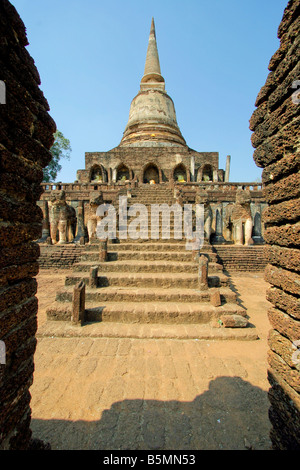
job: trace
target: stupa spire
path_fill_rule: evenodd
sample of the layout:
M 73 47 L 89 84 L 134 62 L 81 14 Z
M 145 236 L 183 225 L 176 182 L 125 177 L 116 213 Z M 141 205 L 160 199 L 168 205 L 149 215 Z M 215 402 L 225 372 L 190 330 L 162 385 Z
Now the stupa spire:
M 141 89 L 154 88 L 165 89 L 165 84 L 164 79 L 161 74 L 159 58 L 157 46 L 156 37 L 154 18 L 152 17 L 148 46 L 144 71 L 144 75 L 141 81 Z
M 156 38 L 154 19 L 152 17 L 144 74 L 142 78 L 139 91 L 131 103 L 128 122 L 124 132 L 120 145 L 123 146 L 154 146 L 186 146 L 186 143 L 181 133 L 177 123 L 174 104 L 172 100 L 165 91 L 165 81 L 161 74 Z

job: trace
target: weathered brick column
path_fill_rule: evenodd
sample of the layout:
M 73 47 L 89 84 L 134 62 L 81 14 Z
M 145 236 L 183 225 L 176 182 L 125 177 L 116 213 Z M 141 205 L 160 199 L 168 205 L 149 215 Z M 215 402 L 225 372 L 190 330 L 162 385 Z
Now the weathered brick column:
M 32 241 L 39 239 L 42 233 L 42 212 L 35 202 L 41 197 L 42 170 L 51 160 L 50 148 L 53 143 L 53 137 L 56 127 L 48 112 L 50 108 L 39 87 L 40 77 L 32 59 L 24 46 L 28 44 L 24 25 L 15 9 L 8 0 L 0 0 L 0 79 L 6 88 L 6 104 L 0 104 L 0 339 L 5 345 L 6 351 L 5 364 L 1 364 L 0 387 L 0 449 L 28 449 L 31 437 L 30 425 L 31 415 L 29 389 L 33 381 L 34 362 L 33 357 L 36 346 L 37 312 L 38 304 L 36 296 L 37 284 L 35 277 L 38 272 L 39 246 Z
M 98 266 L 93 266 L 95 267 L 90 268 L 89 277 L 89 287 L 92 288 L 97 288 L 98 284 Z
M 198 277 L 198 285 L 200 290 L 207 290 L 208 288 L 208 259 L 206 256 L 202 255 L 199 258 Z
M 286 8 L 278 32 L 280 47 L 270 60 L 269 67 L 270 73 L 256 100 L 256 108 L 250 120 L 250 128 L 253 132 L 252 143 L 255 148 L 254 157 L 256 164 L 264 169 L 262 175 L 265 196 L 269 206 L 264 213 L 264 220 L 266 227 L 264 238 L 267 244 L 265 251 L 269 263 L 265 272 L 265 278 L 271 285 L 267 292 L 267 299 L 273 304 L 268 313 L 272 329 L 269 336 L 269 365 L 268 376 L 271 387 L 269 391 L 270 408 L 269 415 L 272 426 L 271 437 L 273 448 L 283 450 L 300 449 L 300 308 L 299 304 L 300 286 L 300 178 L 299 123 L 300 100 L 295 87 L 300 91 L 300 0 L 290 0 Z
M 72 309 L 72 315 L 71 319 L 73 323 L 82 326 L 84 322 L 85 318 L 85 285 L 84 281 L 80 281 L 80 282 L 76 284 L 73 290 Z
M 99 245 L 99 261 L 102 262 L 106 262 L 107 260 L 107 240 L 100 240 Z

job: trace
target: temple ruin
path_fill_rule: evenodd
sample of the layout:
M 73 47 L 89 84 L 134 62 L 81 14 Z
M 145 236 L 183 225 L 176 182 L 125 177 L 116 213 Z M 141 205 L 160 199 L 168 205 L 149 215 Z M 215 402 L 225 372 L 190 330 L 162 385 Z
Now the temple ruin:
M 238 304 L 236 294 L 232 291 L 216 246 L 227 246 L 234 250 L 250 270 L 256 269 L 262 256 L 263 238 L 262 214 L 266 206 L 260 183 L 229 182 L 230 160 L 228 155 L 225 170 L 219 168 L 219 154 L 215 152 L 198 152 L 188 146 L 178 126 L 174 104 L 165 89 L 165 81 L 161 73 L 154 23 L 152 19 L 144 73 L 140 83 L 140 90 L 131 103 L 128 121 L 119 146 L 107 152 L 86 152 L 84 169 L 77 171 L 77 180 L 72 183 L 43 184 L 44 191 L 39 204 L 44 214 L 43 233 L 40 241 L 42 267 L 53 266 L 49 260 L 53 254 L 60 262 L 57 266 L 73 266 L 73 272 L 66 279 L 64 288 L 57 293 L 56 301 L 48 311 L 48 320 L 72 320 L 74 288 L 83 281 L 85 285 L 85 321 L 146 322 L 166 323 L 179 322 L 195 323 L 243 329 L 250 324 L 245 311 Z M 149 215 L 154 205 L 160 208 L 192 208 L 191 222 L 192 229 L 189 235 L 181 230 L 183 222 L 179 222 L 178 215 L 172 212 L 167 233 L 159 217 L 151 227 Z M 97 227 L 101 220 L 96 208 L 106 205 L 114 208 L 117 227 L 110 229 L 104 255 L 99 246 Z M 186 242 L 192 238 L 197 220 L 196 206 L 203 207 L 204 228 L 202 248 L 186 250 Z M 126 208 L 122 218 L 127 229 L 129 224 L 142 225 L 139 240 L 132 236 L 123 241 L 120 200 Z M 133 221 L 137 206 L 147 212 L 137 221 Z M 159 312 L 154 304 L 153 300 L 159 301 Z M 156 230 L 156 238 L 151 236 Z
M 263 169 L 264 193 L 259 183 L 229 182 L 230 160 L 228 155 L 225 171 L 219 168 L 218 152 L 197 152 L 188 147 L 178 126 L 173 102 L 166 92 L 159 62 L 154 24 L 152 20 L 145 70 L 139 92 L 132 102 L 128 122 L 119 146 L 107 152 L 86 153 L 85 169 L 79 170 L 75 183 L 42 183 L 43 169 L 51 159 L 50 151 L 56 126 L 49 114 L 49 105 L 39 87 L 40 77 L 32 59 L 25 48 L 28 44 L 24 23 L 8 0 L 0 2 L 0 24 L 3 34 L 1 43 L 0 112 L 1 116 L 0 145 L 1 154 L 0 255 L 0 393 L 1 397 L 0 450 L 50 449 L 47 445 L 31 438 L 30 388 L 33 381 L 38 309 L 36 276 L 40 268 L 65 267 L 72 268 L 48 313 L 48 323 L 61 321 L 75 329 L 89 322 L 146 323 L 187 323 L 206 326 L 211 338 L 257 340 L 256 331 L 231 286 L 226 271 L 238 265 L 239 270 L 263 269 L 268 261 L 265 277 L 271 283 L 266 297 L 272 304 L 268 313 L 272 328 L 269 339 L 269 362 L 271 438 L 274 450 L 299 449 L 299 156 L 298 148 L 299 98 L 294 99 L 292 84 L 299 78 L 299 0 L 290 0 L 278 30 L 281 45 L 269 63 L 270 74 L 256 101 L 257 108 L 250 120 L 255 163 Z M 147 209 L 154 204 L 180 207 L 191 205 L 194 224 L 196 204 L 203 206 L 203 243 L 200 248 L 186 249 L 187 243 L 194 243 L 190 237 L 177 238 L 178 224 L 173 215 L 170 220 L 170 237 L 160 221 L 156 227 L 156 238 L 129 239 L 120 237 L 124 221 L 118 217 L 124 208 L 119 206 L 120 201 L 125 204 L 128 224 L 134 221 L 136 203 Z M 117 222 L 117 233 L 107 239 L 98 239 L 97 229 L 104 216 L 97 211 L 105 204 L 114 206 Z M 149 219 L 139 218 L 139 225 L 149 230 Z
M 231 156 L 227 156 L 226 169 L 219 169 L 219 152 L 199 152 L 190 148 L 182 135 L 177 122 L 174 104 L 165 89 L 165 81 L 161 73 L 156 38 L 154 20 L 152 20 L 144 73 L 140 85 L 140 90 L 131 103 L 128 122 L 119 145 L 108 152 L 86 152 L 85 157 L 85 169 L 77 171 L 77 180 L 72 183 L 43 184 L 44 191 L 39 204 L 44 212 L 44 227 L 41 242 L 45 243 L 50 235 L 52 243 L 79 242 L 82 237 L 89 241 L 88 226 L 88 214 L 90 210 L 90 201 L 100 196 L 105 203 L 117 204 L 120 195 L 125 195 L 136 203 L 143 199 L 144 195 L 149 194 L 147 201 L 151 203 L 151 197 L 163 190 L 170 200 L 177 200 L 180 195 L 181 204 L 188 203 L 195 204 L 197 198 L 205 197 L 211 213 L 210 228 L 210 242 L 241 245 L 263 244 L 263 234 L 262 213 L 266 206 L 260 183 L 229 182 Z M 65 208 L 58 211 L 58 200 L 62 196 L 61 206 Z M 160 203 L 169 202 L 162 197 Z M 62 226 L 59 236 L 57 228 Z M 58 196 L 59 191 L 63 191 L 63 195 Z M 61 223 L 57 224 L 60 216 Z

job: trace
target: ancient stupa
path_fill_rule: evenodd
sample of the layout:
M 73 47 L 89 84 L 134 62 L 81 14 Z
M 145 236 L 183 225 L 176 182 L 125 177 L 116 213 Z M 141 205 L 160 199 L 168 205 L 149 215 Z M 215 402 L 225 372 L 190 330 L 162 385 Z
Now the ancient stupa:
M 141 80 L 139 93 L 132 101 L 130 109 L 129 118 L 121 143 L 122 146 L 164 146 L 169 145 L 176 146 L 181 145 L 186 146 L 186 143 L 181 133 L 177 122 L 174 104 L 172 100 L 165 90 L 165 81 L 161 73 L 155 30 L 154 19 L 152 18 L 150 34 L 145 66 L 144 74 Z
M 155 29 L 154 19 L 152 18 L 144 71 L 139 90 L 131 103 L 128 122 L 119 145 L 111 150 L 104 152 L 86 152 L 85 157 L 85 169 L 77 171 L 77 180 L 81 183 L 89 183 L 95 181 L 114 183 L 124 180 L 130 181 L 134 179 L 140 183 L 148 183 L 153 180 L 157 184 L 180 180 L 185 182 L 196 181 L 224 181 L 226 177 L 224 170 L 219 169 L 219 152 L 199 152 L 189 148 L 178 126 L 174 103 L 165 90 L 165 81 L 161 71 Z

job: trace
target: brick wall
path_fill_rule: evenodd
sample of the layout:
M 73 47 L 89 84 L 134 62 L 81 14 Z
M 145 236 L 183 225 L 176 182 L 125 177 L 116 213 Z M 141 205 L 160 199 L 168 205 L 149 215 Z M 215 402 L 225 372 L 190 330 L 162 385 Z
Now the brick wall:
M 272 426 L 271 437 L 274 449 L 287 450 L 300 448 L 300 310 L 299 306 L 300 284 L 300 227 L 299 223 L 300 211 L 300 185 L 299 118 L 300 104 L 295 95 L 295 89 L 291 87 L 295 81 L 300 79 L 300 39 L 299 35 L 300 17 L 300 0 L 290 0 L 286 8 L 278 30 L 280 47 L 270 60 L 269 67 L 270 73 L 256 100 L 256 109 L 251 117 L 252 143 L 255 148 L 254 157 L 256 164 L 264 169 L 262 174 L 266 201 L 270 204 L 264 215 L 266 226 L 264 236 L 267 245 L 265 251 L 269 263 L 265 272 L 265 278 L 271 285 L 267 293 L 267 298 L 272 304 L 268 314 L 272 329 L 269 336 L 269 365 L 268 376 L 271 387 L 269 391 L 270 408 L 269 415 Z
M 71 245 L 53 245 L 55 246 L 40 245 L 40 252 L 39 263 L 40 269 L 68 269 L 72 267 L 75 263 L 79 262 L 84 251 L 84 247 L 79 246 L 81 245 L 69 244 Z
M 217 254 L 220 262 L 223 266 L 226 271 L 230 273 L 235 272 L 264 272 L 266 265 L 266 259 L 264 251 L 265 247 L 263 245 L 259 246 L 260 245 L 245 246 L 227 245 L 214 245 L 214 250 Z
M 212 170 L 218 170 L 219 162 L 219 154 L 216 152 L 198 152 L 186 147 L 127 147 L 119 146 L 107 152 L 87 152 L 85 155 L 85 170 L 78 170 L 77 177 L 82 182 L 88 183 L 90 180 L 90 171 L 92 167 L 100 162 L 106 170 L 108 179 L 111 180 L 112 174 L 109 169 L 116 168 L 123 162 L 128 167 L 141 182 L 143 182 L 143 170 L 146 165 L 151 162 L 156 164 L 162 170 L 162 181 L 167 181 L 172 178 L 174 169 L 181 161 L 189 174 L 190 172 L 191 162 L 191 158 L 195 157 L 195 180 L 199 176 L 200 168 L 207 164 L 211 165 Z
M 5 83 L 6 93 L 6 104 L 0 104 L 0 289 L 0 339 L 6 350 L 0 372 L 0 449 L 27 449 L 31 438 L 30 423 L 31 417 L 29 389 L 33 379 L 34 363 L 33 357 L 36 345 L 37 313 L 36 282 L 35 277 L 38 272 L 39 246 L 32 241 L 41 237 L 42 221 L 42 211 L 35 205 L 41 194 L 42 168 L 48 164 L 51 158 L 50 150 L 56 126 L 48 113 L 49 106 L 40 88 L 40 77 L 32 59 L 24 46 L 28 44 L 24 25 L 15 9 L 8 0 L 0 0 L 0 80 Z

